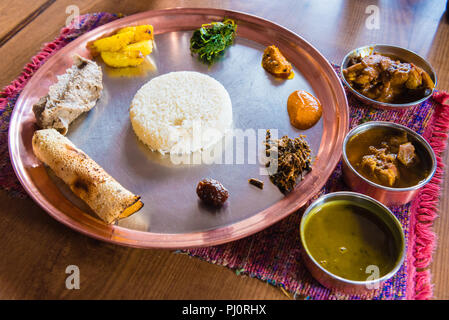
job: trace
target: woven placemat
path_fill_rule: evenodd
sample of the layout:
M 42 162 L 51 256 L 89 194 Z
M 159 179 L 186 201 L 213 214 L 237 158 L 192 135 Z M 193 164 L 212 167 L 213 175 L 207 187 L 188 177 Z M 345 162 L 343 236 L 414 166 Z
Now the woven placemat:
M 443 172 L 441 154 L 445 151 L 449 128 L 449 106 L 444 103 L 449 99 L 449 95 L 443 92 L 436 92 L 432 98 L 420 105 L 403 110 L 395 111 L 378 110 L 362 105 L 348 92 L 348 99 L 350 107 L 350 122 L 351 128 L 366 121 L 377 120 L 391 121 L 405 125 L 424 136 L 430 143 L 437 156 L 438 166 L 435 176 L 420 192 L 416 199 L 409 204 L 391 208 L 400 221 L 406 233 L 407 259 L 397 274 L 371 295 L 359 296 L 344 295 L 324 288 L 313 279 L 305 268 L 300 258 L 299 224 L 303 210 L 298 211 L 267 229 L 244 239 L 223 245 L 177 252 L 191 255 L 209 262 L 235 269 L 237 274 L 245 274 L 268 282 L 279 287 L 293 298 L 318 299 L 429 299 L 432 295 L 431 277 L 429 268 L 436 243 L 436 237 L 432 230 L 432 223 L 436 217 Z M 28 81 L 38 69 L 43 64 L 57 51 L 73 40 L 96 27 L 120 17 L 109 13 L 84 14 L 80 20 L 80 28 L 71 25 L 62 29 L 60 35 L 51 43 L 45 44 L 40 53 L 33 57 L 30 63 L 25 66 L 22 74 L 0 93 L 0 187 L 8 191 L 11 196 L 26 197 L 26 194 L 15 176 L 10 162 L 7 144 L 7 137 L 10 117 L 18 96 Z M 323 189 L 311 201 L 325 193 L 347 189 L 342 180 L 340 163 Z

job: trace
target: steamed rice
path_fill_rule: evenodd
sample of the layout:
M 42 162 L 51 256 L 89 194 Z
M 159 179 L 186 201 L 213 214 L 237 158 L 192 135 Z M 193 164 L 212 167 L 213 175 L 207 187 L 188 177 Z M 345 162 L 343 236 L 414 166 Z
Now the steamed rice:
M 141 87 L 132 101 L 130 109 L 130 117 L 133 129 L 140 140 L 146 144 L 151 150 L 163 153 L 178 153 L 185 154 L 205 149 L 218 142 L 232 125 L 232 105 L 230 97 L 227 91 L 218 81 L 211 77 L 197 72 L 183 71 L 181 72 L 173 72 L 156 77 Z

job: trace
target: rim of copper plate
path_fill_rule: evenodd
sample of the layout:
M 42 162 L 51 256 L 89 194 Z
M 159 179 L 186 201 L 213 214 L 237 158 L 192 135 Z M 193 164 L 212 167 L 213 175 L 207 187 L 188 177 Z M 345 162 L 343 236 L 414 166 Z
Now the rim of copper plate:
M 275 23 L 256 16 L 237 11 L 208 8 L 172 8 L 144 12 L 113 21 L 88 32 L 67 45 L 50 58 L 36 73 L 24 89 L 18 99 L 11 117 L 8 141 L 11 161 L 15 172 L 21 184 L 34 201 L 58 221 L 83 234 L 104 241 L 127 246 L 143 248 L 187 248 L 211 246 L 237 240 L 263 230 L 294 212 L 307 203 L 323 186 L 333 171 L 340 159 L 343 142 L 349 127 L 349 108 L 345 92 L 337 74 L 326 58 L 308 42 L 295 33 Z M 34 154 L 22 154 L 20 150 L 21 144 L 21 133 L 24 125 L 17 120 L 27 97 L 27 88 L 37 84 L 38 75 L 50 70 L 51 65 L 50 60 L 69 52 L 89 39 L 97 37 L 107 32 L 140 20 L 144 20 L 159 16 L 190 15 L 205 15 L 217 17 L 226 17 L 268 28 L 281 34 L 289 40 L 297 47 L 306 50 L 307 54 L 313 57 L 321 75 L 332 89 L 333 100 L 341 113 L 336 115 L 338 122 L 331 121 L 332 126 L 323 126 L 323 136 L 318 153 L 317 160 L 321 166 L 316 165 L 296 189 L 274 205 L 248 218 L 229 225 L 210 230 L 188 233 L 153 233 L 129 229 L 114 225 L 106 225 L 98 219 L 84 213 L 74 205 L 70 205 L 62 201 L 57 203 L 63 210 L 57 208 L 53 203 L 58 201 L 58 194 L 44 194 L 31 179 L 28 170 L 34 170 L 34 178 L 38 177 L 52 183 L 43 167 L 31 168 L 25 166 L 26 157 L 34 157 Z M 333 137 L 333 142 L 323 141 L 325 137 Z M 170 31 L 163 29 L 161 33 Z M 303 190 L 308 190 L 306 195 Z M 327 160 L 318 160 L 323 158 Z

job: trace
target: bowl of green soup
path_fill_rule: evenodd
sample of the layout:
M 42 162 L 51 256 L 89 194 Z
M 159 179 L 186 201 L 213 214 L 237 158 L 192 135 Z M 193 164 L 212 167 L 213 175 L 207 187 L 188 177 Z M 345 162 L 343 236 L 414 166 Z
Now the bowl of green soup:
M 361 294 L 369 292 L 380 287 L 382 283 L 390 278 L 400 269 L 405 257 L 405 236 L 400 222 L 388 208 L 378 201 L 368 196 L 353 192 L 336 192 L 322 196 L 309 206 L 303 215 L 300 225 L 300 234 L 303 260 L 314 278 L 324 286 L 328 288 L 351 294 Z

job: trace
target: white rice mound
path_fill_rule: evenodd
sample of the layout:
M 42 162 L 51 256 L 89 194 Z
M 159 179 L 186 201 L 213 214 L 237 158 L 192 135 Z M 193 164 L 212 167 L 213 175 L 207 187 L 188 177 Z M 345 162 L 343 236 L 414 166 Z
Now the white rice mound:
M 169 73 L 154 78 L 141 87 L 133 98 L 130 109 L 130 118 L 134 132 L 151 150 L 166 153 L 186 154 L 197 151 L 203 150 L 218 142 L 231 127 L 232 123 L 232 105 L 230 97 L 223 85 L 210 76 L 198 72 L 183 71 Z

